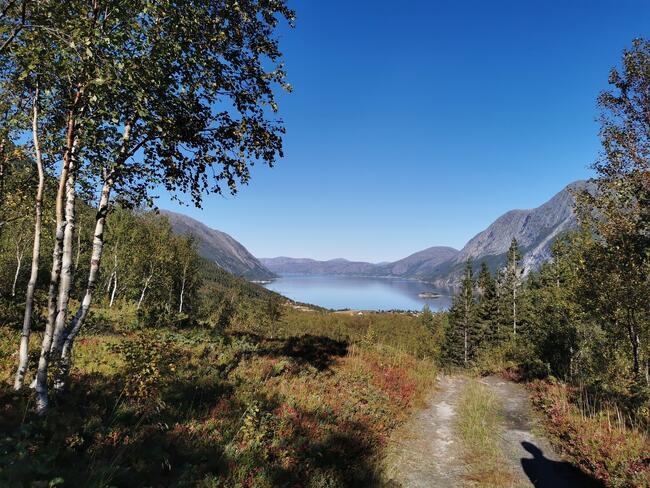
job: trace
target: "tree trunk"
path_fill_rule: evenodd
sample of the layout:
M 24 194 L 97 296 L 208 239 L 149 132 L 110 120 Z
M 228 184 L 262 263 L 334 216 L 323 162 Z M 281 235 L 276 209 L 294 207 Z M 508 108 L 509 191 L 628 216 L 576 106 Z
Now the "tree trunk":
M 77 233 L 76 231 L 77 239 L 75 265 L 75 273 L 79 266 L 80 259 L 81 253 L 81 229 L 80 224 L 77 228 Z
M 468 332 L 466 326 L 464 329 L 464 365 L 467 366 L 468 362 Z
M 47 383 L 50 352 L 53 340 L 54 327 L 57 314 L 57 306 L 56 299 L 60 276 L 65 224 L 63 212 L 64 197 L 69 174 L 73 169 L 73 151 L 78 141 L 76 134 L 75 110 L 83 93 L 79 90 L 68 118 L 66 134 L 66 150 L 64 155 L 55 204 L 56 228 L 55 240 L 53 252 L 53 259 L 50 282 L 48 293 L 48 320 L 43 337 L 35 385 L 36 395 L 36 412 L 42 414 L 46 412 L 49 404 Z
M 114 277 L 115 271 L 112 271 L 107 282 L 106 287 L 106 294 L 107 300 L 110 296 L 110 294 Z
M 632 349 L 633 371 L 636 377 L 638 377 L 640 373 L 640 362 L 639 358 L 640 342 L 639 336 L 634 326 L 631 322 L 628 322 L 628 331 Z
M 19 350 L 19 363 L 15 378 L 14 388 L 18 390 L 22 388 L 24 384 L 24 379 L 28 365 L 28 358 L 29 342 L 31 331 L 31 324 L 33 312 L 34 294 L 38 276 L 40 255 L 40 246 L 42 222 L 42 204 L 45 178 L 39 137 L 38 132 L 38 119 L 39 115 L 38 108 L 39 92 L 37 87 L 34 99 L 33 114 L 33 122 L 32 126 L 36 165 L 38 172 L 38 184 L 35 205 L 35 220 L 31 272 L 27 288 L 24 317 Z
M 64 338 L 65 328 L 67 323 L 70 293 L 72 285 L 73 275 L 73 247 L 75 220 L 76 187 L 76 178 L 75 171 L 71 171 L 68 176 L 68 181 L 66 187 L 66 195 L 65 218 L 66 222 L 64 234 L 61 267 L 61 271 L 59 283 L 57 313 L 54 329 L 52 345 L 52 351 L 56 360 L 60 355 Z
M 516 301 L 516 285 L 513 281 L 513 335 L 517 335 L 517 320 Z
M 5 181 L 7 168 L 8 158 L 5 153 L 6 145 L 6 140 L 3 138 L 0 142 L 0 208 L 2 208 L 4 204 L 5 185 Z M 6 223 L 0 219 L 0 237 L 1 237 L 3 228 Z
M 188 264 L 185 264 L 183 271 L 182 283 L 180 295 L 179 313 L 182 313 L 183 311 L 184 298 L 184 294 L 186 283 L 186 276 L 187 274 Z
M 85 293 L 81 303 L 77 312 L 72 320 L 67 333 L 63 339 L 63 344 L 61 354 L 61 369 L 55 385 L 56 390 L 61 389 L 65 386 L 70 366 L 71 357 L 74 340 L 83 324 L 90 309 L 92 301 L 92 296 L 97 284 L 104 244 L 104 229 L 110 198 L 110 193 L 114 182 L 111 176 L 105 182 L 103 186 L 97 212 L 93 242 L 93 248 L 91 258 L 90 269 Z M 117 287 L 117 276 L 115 282 Z
M 0 207 L 1 209 L 4 199 L 4 186 L 6 167 L 7 159 L 5 155 L 5 149 L 6 143 L 4 137 L 0 142 Z
M 117 255 L 119 243 L 119 241 L 114 243 L 113 262 L 113 271 L 112 271 L 107 290 L 109 298 L 109 308 L 112 308 L 115 298 L 117 290 L 118 282 L 118 259 Z
M 464 364 L 467 368 L 468 360 L 468 338 L 469 316 L 469 309 L 468 298 L 469 297 L 465 296 L 465 306 L 464 329 Z M 467 290 L 465 294 L 467 296 Z
M 21 235 L 16 243 L 16 269 L 13 280 L 11 293 L 12 299 L 16 294 L 16 288 L 18 280 L 22 266 L 22 262 L 24 254 L 24 250 L 22 248 L 22 237 Z
M 517 322 L 516 299 L 517 275 L 517 268 L 516 257 L 513 252 L 512 273 L 513 273 L 512 280 L 512 287 L 513 285 L 512 293 L 513 301 L 512 305 L 513 321 L 513 335 L 517 335 Z
M 113 277 L 113 288 L 111 294 L 109 305 L 109 308 L 112 308 L 115 298 L 117 289 L 118 281 L 117 271 L 114 271 Z
M 153 269 L 145 281 L 137 306 L 137 310 L 141 310 L 140 309 L 150 282 L 153 277 Z
M 86 290 L 79 308 L 64 337 L 61 353 L 60 369 L 56 384 L 56 389 L 64 389 L 70 366 L 74 341 L 86 318 L 91 306 L 93 292 L 96 286 L 104 247 L 104 229 L 109 206 L 111 190 L 117 173 L 127 157 L 127 147 L 130 137 L 131 123 L 127 121 L 125 125 L 122 143 L 119 156 L 113 169 L 104 174 L 104 182 L 97 210 L 90 267 Z M 117 288 L 117 270 L 115 276 L 115 283 L 113 294 Z

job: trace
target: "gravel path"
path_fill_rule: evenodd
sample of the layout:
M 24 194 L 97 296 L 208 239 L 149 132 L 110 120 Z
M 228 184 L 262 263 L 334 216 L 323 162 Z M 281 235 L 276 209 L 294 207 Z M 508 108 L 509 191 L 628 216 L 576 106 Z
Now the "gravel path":
M 426 408 L 417 413 L 409 424 L 393 438 L 393 451 L 387 462 L 387 475 L 391 486 L 415 488 L 445 487 L 462 486 L 462 475 L 466 472 L 461 458 L 460 441 L 455 437 L 454 426 L 458 399 L 466 380 L 459 376 L 440 376 L 436 390 L 428 400 Z
M 466 381 L 462 376 L 440 376 L 436 390 L 429 399 L 426 407 L 415 415 L 409 424 L 394 436 L 391 453 L 386 460 L 386 475 L 391 487 L 418 488 L 437 488 L 474 486 L 464 478 L 467 468 L 463 460 L 462 446 L 454 431 L 458 402 Z M 480 380 L 483 385 L 495 393 L 500 403 L 502 422 L 500 435 L 502 451 L 515 481 L 507 487 L 568 488 L 598 487 L 593 481 L 585 477 L 569 464 L 560 460 L 546 439 L 539 435 L 526 391 L 522 386 L 496 377 L 487 377 Z

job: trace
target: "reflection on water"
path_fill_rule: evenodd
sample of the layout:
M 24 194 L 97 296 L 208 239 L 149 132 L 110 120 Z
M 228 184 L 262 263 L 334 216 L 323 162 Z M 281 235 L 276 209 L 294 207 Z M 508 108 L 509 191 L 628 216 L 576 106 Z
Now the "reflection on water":
M 396 279 L 326 276 L 285 275 L 264 286 L 298 302 L 308 303 L 332 309 L 379 310 L 421 310 L 426 303 L 433 311 L 449 308 L 451 303 L 450 291 L 444 290 L 438 290 L 427 284 L 415 281 Z M 432 292 L 441 293 L 439 298 L 420 298 L 418 294 Z

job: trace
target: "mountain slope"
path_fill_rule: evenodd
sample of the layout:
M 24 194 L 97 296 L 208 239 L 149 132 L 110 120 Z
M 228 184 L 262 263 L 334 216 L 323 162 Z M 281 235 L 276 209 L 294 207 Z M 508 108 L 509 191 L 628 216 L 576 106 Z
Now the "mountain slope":
M 485 261 L 493 270 L 504 264 L 506 254 L 513 237 L 517 240 L 523 255 L 522 262 L 525 274 L 538 268 L 544 262 L 551 258 L 551 247 L 556 237 L 566 231 L 576 227 L 576 218 L 573 211 L 574 201 L 572 191 L 587 188 L 588 182 L 579 181 L 570 184 L 544 204 L 534 209 L 509 211 L 497 219 L 483 231 L 474 236 L 452 260 L 442 264 L 430 273 L 427 278 L 439 286 L 453 286 L 459 282 L 463 266 L 467 259 L 471 259 L 476 266 Z
M 439 246 L 435 246 L 415 253 L 407 257 L 387 265 L 381 266 L 388 269 L 385 275 L 409 278 L 424 278 L 430 276 L 441 264 L 454 258 L 458 255 L 459 251 L 451 247 Z
M 165 215 L 169 220 L 174 232 L 178 234 L 195 236 L 199 254 L 204 258 L 217 264 L 222 268 L 231 273 L 252 280 L 265 280 L 275 278 L 274 274 L 265 267 L 242 245 L 226 233 L 210 228 L 198 221 L 185 215 L 161 209 L 161 214 Z
M 393 263 L 381 263 L 377 264 L 365 262 L 350 261 L 343 259 L 336 259 L 324 261 L 302 258 L 279 257 L 275 258 L 261 258 L 260 261 L 269 269 L 277 274 L 336 275 L 415 278 L 424 277 L 442 263 L 452 259 L 459 251 L 449 247 L 433 247 L 416 253 Z
M 260 258 L 260 262 L 270 270 L 277 274 L 327 275 L 373 275 L 378 266 L 371 263 L 350 261 L 343 259 L 335 259 L 323 261 L 305 258 L 275 257 L 277 258 Z

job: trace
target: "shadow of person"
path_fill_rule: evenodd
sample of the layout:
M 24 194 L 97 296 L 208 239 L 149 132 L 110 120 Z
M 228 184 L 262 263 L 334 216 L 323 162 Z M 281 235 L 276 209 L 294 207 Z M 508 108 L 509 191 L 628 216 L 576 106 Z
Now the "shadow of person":
M 573 465 L 567 462 L 561 462 L 552 460 L 545 457 L 543 451 L 533 444 L 525 441 L 520 444 L 528 453 L 532 454 L 533 458 L 521 458 L 521 464 L 523 469 L 533 486 L 540 488 L 601 488 L 604 486 L 593 478 L 585 474 Z

